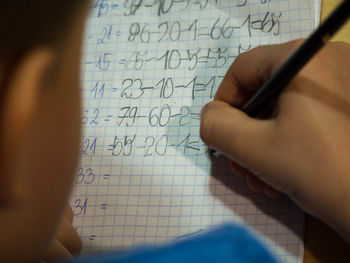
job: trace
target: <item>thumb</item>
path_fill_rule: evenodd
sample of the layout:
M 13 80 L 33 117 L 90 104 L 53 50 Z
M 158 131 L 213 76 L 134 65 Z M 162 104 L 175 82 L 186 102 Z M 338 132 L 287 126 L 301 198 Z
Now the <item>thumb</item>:
M 201 123 L 200 132 L 202 140 L 210 147 L 217 150 L 231 159 L 242 167 L 247 169 L 259 177 L 264 174 L 270 174 L 269 170 L 273 165 L 276 160 L 275 156 L 277 151 L 274 142 L 274 128 L 275 124 L 274 120 L 259 120 L 251 118 L 241 111 L 222 101 L 213 101 L 204 106 L 201 113 Z M 261 178 L 265 181 L 270 181 L 266 178 Z

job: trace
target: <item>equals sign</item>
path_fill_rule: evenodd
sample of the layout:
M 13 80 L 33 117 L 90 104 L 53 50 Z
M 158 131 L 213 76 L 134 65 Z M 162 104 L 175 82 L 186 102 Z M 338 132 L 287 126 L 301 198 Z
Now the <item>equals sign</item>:
M 118 9 L 119 8 L 119 4 L 112 4 L 111 7 L 113 9 Z
M 198 113 L 191 113 L 192 118 L 198 120 L 200 120 L 200 114 Z
M 109 174 L 105 174 L 103 177 L 104 180 L 108 180 L 110 177 L 110 175 Z
M 118 90 L 118 88 L 113 88 L 112 92 L 117 92 Z
M 97 235 L 91 235 L 88 239 L 92 241 L 95 240 L 96 236 Z
M 121 31 L 117 31 L 116 36 L 119 36 L 117 37 L 121 36 Z
M 101 207 L 101 209 L 106 210 L 107 208 L 107 204 L 102 204 Z
M 210 35 L 207 30 L 209 29 L 206 27 L 201 27 L 200 26 L 198 35 L 199 37 L 202 36 L 209 36 Z M 201 31 L 206 30 L 207 33 L 204 33 Z
M 125 64 L 126 60 L 127 59 L 121 59 L 119 62 L 119 64 Z

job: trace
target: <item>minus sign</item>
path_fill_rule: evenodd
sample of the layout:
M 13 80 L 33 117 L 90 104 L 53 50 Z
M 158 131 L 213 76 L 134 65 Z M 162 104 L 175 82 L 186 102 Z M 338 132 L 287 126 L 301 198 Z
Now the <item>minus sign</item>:
M 158 57 L 155 57 L 147 59 L 144 61 L 148 62 L 154 60 L 158 59 L 156 58 Z
M 201 33 L 203 34 L 198 34 L 198 36 L 209 36 L 211 34 L 205 34 Z
M 147 147 L 145 146 L 140 146 L 135 148 L 141 149 L 145 149 Z

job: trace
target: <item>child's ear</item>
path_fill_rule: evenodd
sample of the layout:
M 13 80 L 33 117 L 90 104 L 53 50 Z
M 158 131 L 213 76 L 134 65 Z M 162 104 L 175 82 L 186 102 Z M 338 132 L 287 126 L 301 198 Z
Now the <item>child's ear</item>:
M 1 167 L 0 178 L 0 206 L 7 206 L 13 203 L 17 203 L 22 197 L 17 185 L 20 178 L 16 178 L 12 173 L 16 165 L 16 160 L 21 144 L 25 139 L 38 105 L 39 101 L 39 93 L 48 71 L 52 65 L 54 60 L 54 54 L 52 50 L 47 48 L 36 49 L 29 53 L 17 63 L 15 68 L 12 71 L 11 77 L 5 87 L 0 87 L 7 90 L 6 95 L 1 103 L 3 104 L 1 116 L 0 155 L 0 163 Z

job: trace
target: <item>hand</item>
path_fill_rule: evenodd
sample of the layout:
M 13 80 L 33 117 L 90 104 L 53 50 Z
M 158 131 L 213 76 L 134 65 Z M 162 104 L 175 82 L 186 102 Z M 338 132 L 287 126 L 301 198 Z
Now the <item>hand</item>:
M 350 46 L 344 43 L 331 43 L 318 53 L 284 90 L 278 100 L 273 112 L 268 119 L 251 119 L 239 109 L 271 76 L 298 47 L 303 42 L 299 40 L 279 45 L 259 47 L 239 56 L 232 65 L 220 86 L 214 100 L 203 108 L 201 116 L 201 137 L 206 144 L 226 155 L 231 161 L 231 168 L 237 174 L 247 176 L 248 184 L 256 191 L 263 191 L 270 196 L 275 196 L 277 190 L 285 193 L 289 196 L 306 211 L 320 218 L 332 226 L 350 241 L 350 75 Z
M 57 235 L 53 241 L 48 254 L 44 261 L 49 262 L 71 258 L 75 255 L 79 254 L 81 250 L 82 246 L 82 242 L 79 236 L 76 231 L 72 225 L 73 217 L 73 213 L 71 207 L 67 205 L 66 211 L 64 216 L 58 229 Z

